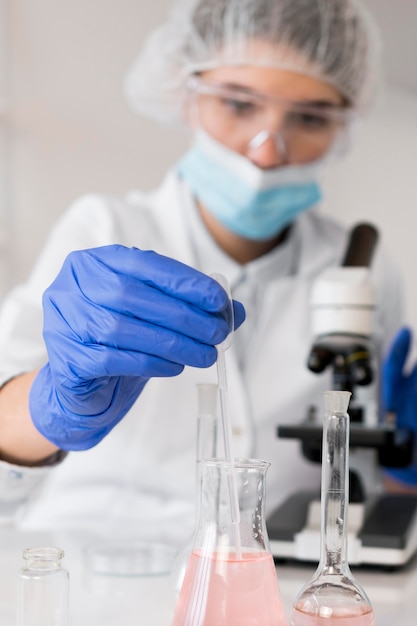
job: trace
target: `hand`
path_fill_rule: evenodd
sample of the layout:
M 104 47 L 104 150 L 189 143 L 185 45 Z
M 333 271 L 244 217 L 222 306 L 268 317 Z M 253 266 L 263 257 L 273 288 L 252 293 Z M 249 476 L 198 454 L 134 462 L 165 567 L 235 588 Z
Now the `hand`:
M 213 364 L 217 357 L 216 345 L 225 339 L 230 329 L 227 294 L 215 280 L 179 262 L 152 252 L 115 245 L 74 252 L 68 256 L 59 274 L 43 296 L 44 320 L 44 336 L 49 362 L 40 370 L 31 387 L 29 405 L 33 422 L 42 435 L 63 450 L 82 450 L 94 446 L 112 429 L 129 410 L 151 377 L 171 377 L 181 373 L 185 365 L 204 368 Z M 236 330 L 243 321 L 245 316 L 242 304 L 233 301 Z
M 397 427 L 411 430 L 417 440 L 417 363 L 406 373 L 405 367 L 409 354 L 412 337 L 410 329 L 402 328 L 395 338 L 387 356 L 384 361 L 382 371 L 382 388 L 383 400 L 386 410 L 396 413 Z M 396 479 L 407 484 L 417 485 L 417 459 L 415 454 L 415 461 L 413 465 L 403 469 L 390 469 L 389 474 Z

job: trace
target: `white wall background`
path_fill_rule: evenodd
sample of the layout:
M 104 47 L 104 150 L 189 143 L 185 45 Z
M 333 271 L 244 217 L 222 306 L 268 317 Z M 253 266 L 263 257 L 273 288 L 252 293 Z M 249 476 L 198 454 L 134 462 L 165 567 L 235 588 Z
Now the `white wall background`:
M 347 156 L 327 173 L 325 189 L 326 193 L 323 210 L 349 224 L 368 219 L 380 230 L 380 240 L 402 271 L 407 292 L 407 319 L 417 331 L 417 247 L 416 243 L 417 227 L 417 95 L 406 90 L 391 86 L 384 100 L 367 120 L 362 122 L 352 140 L 351 148 Z
M 133 187 L 150 188 L 158 184 L 166 169 L 187 145 L 184 137 L 132 114 L 122 98 L 122 78 L 148 30 L 162 20 L 170 6 L 169 0 L 158 0 L 152 3 L 133 0 L 0 0 L 0 103 L 6 98 L 10 112 L 2 121 L 11 124 L 11 132 L 0 136 L 0 222 L 2 229 L 0 252 L 3 256 L 3 280 L 0 292 L 25 277 L 53 222 L 79 194 L 91 191 L 121 193 Z M 417 248 L 415 241 L 417 230 L 417 73 L 414 66 L 417 55 L 417 0 L 364 0 L 374 11 L 385 37 L 387 86 L 385 98 L 357 134 L 348 157 L 333 169 L 327 180 L 324 210 L 349 224 L 366 219 L 374 222 L 381 229 L 381 238 L 403 270 L 408 292 L 408 318 L 417 329 Z M 2 155 L 10 156 L 2 168 Z

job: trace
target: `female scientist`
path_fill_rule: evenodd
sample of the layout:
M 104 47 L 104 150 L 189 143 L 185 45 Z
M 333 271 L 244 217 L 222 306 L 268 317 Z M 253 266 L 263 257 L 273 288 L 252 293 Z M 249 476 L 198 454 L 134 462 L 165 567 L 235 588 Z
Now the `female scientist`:
M 122 198 L 88 195 L 77 200 L 56 226 L 27 283 L 14 289 L 4 304 L 1 315 L 0 366 L 2 389 L 0 395 L 0 499 L 3 515 L 18 515 L 22 526 L 98 527 L 104 523 L 135 531 L 140 537 L 183 542 L 193 524 L 196 438 L 196 383 L 216 381 L 216 347 L 228 333 L 226 293 L 209 275 L 215 271 L 227 276 L 233 294 L 236 332 L 228 356 L 228 375 L 235 455 L 271 459 L 267 499 L 270 510 L 295 489 L 319 485 L 319 468 L 303 458 L 296 442 L 276 439 L 277 424 L 302 420 L 310 403 L 321 405 L 321 394 L 330 384 L 328 375 L 315 376 L 305 365 L 311 342 L 309 299 L 312 282 L 327 267 L 339 264 L 346 248 L 347 231 L 314 209 L 321 200 L 320 180 L 327 163 L 345 151 L 352 122 L 370 105 L 378 80 L 378 37 L 368 12 L 356 0 L 182 0 L 166 24 L 151 35 L 127 79 L 127 96 L 138 112 L 189 128 L 191 148 L 168 173 L 160 188 L 150 193 L 135 191 Z M 382 252 L 377 250 L 372 269 L 378 304 L 376 338 L 384 352 L 402 323 L 400 279 Z M 402 330 L 387 361 L 383 384 L 386 401 L 395 399 L 399 422 L 417 429 L 413 409 L 417 404 L 412 378 L 401 375 L 410 333 Z M 395 476 L 403 482 L 417 483 L 417 473 L 413 468 Z

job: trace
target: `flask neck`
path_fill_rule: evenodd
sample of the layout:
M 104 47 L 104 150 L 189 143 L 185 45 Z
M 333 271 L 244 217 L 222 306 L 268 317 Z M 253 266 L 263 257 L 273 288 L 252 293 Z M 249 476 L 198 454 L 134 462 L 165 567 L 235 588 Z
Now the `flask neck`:
M 200 505 L 199 518 L 193 546 L 195 550 L 203 550 L 206 554 L 212 551 L 225 552 L 233 552 L 236 547 L 236 530 L 240 537 L 242 551 L 248 550 L 254 552 L 270 551 L 266 527 L 264 511 L 265 485 L 266 472 L 269 466 L 269 462 L 250 459 L 236 459 L 233 465 L 221 460 L 205 460 L 200 462 Z M 238 498 L 238 521 L 232 519 L 231 500 L 231 475 L 232 471 Z
M 349 416 L 345 413 L 337 413 L 333 414 L 327 413 L 324 419 L 323 432 L 321 502 L 321 554 L 319 569 L 329 574 L 343 574 L 349 571 L 347 555 L 347 513 L 349 496 L 348 469 L 349 434 Z

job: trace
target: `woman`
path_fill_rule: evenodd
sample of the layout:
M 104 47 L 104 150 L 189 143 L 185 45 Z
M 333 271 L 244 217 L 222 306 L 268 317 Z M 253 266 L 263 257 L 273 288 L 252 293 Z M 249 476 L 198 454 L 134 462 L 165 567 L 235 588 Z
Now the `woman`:
M 169 173 L 159 189 L 147 195 L 136 190 L 123 198 L 89 196 L 79 199 L 59 221 L 27 284 L 17 288 L 4 305 L 2 314 L 0 411 L 3 501 L 10 512 L 20 510 L 22 526 L 117 527 L 124 533 L 133 528 L 138 536 L 182 542 L 192 528 L 194 490 L 196 383 L 216 381 L 216 347 L 229 333 L 227 295 L 208 274 L 215 272 L 226 275 L 233 293 L 236 331 L 227 360 L 235 455 L 264 457 L 272 461 L 267 489 L 270 510 L 295 489 L 319 485 L 319 468 L 302 457 L 297 443 L 276 439 L 277 424 L 302 420 L 310 403 L 321 406 L 321 392 L 330 386 L 329 373 L 319 376 L 307 371 L 305 360 L 313 338 L 310 329 L 309 302 L 311 285 L 325 268 L 341 263 L 347 240 L 345 229 L 314 210 L 320 199 L 320 175 L 327 162 L 345 150 L 352 120 L 370 105 L 377 81 L 378 43 L 371 18 L 360 4 L 352 0 L 194 0 L 178 5 L 165 26 L 152 34 L 127 79 L 127 94 L 137 110 L 162 120 L 186 126 L 192 139 L 191 148 Z M 378 251 L 372 269 L 378 304 L 376 339 L 384 351 L 402 321 L 400 279 L 382 252 Z M 386 387 L 390 393 L 401 372 L 401 356 Z

